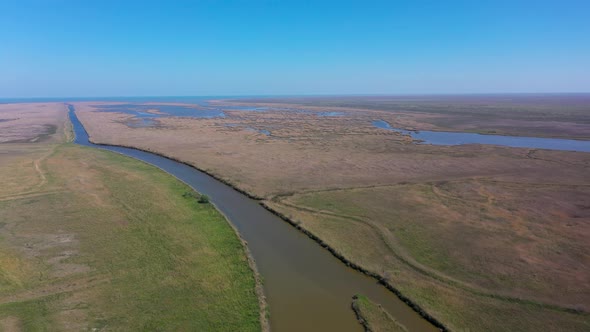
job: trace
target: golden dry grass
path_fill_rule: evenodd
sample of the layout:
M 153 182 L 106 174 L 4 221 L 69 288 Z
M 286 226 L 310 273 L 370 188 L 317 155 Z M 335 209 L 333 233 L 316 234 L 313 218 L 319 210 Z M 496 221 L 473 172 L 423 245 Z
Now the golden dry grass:
M 0 143 L 13 142 L 21 142 L 28 143 L 41 141 L 49 143 L 60 142 L 63 138 L 63 127 L 65 123 L 66 115 L 64 103 L 23 103 L 21 104 L 0 104 Z M 60 133 L 57 135 L 52 135 L 55 133 Z

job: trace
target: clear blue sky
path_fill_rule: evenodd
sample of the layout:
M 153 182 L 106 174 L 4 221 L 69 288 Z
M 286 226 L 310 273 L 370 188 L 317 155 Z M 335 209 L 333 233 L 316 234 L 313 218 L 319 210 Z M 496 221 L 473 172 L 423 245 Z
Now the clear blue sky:
M 255 1 L 57 1 L 0 0 L 0 97 L 52 97 L 180 95 L 365 94 L 520 92 L 590 92 L 590 1 L 485 1 Z

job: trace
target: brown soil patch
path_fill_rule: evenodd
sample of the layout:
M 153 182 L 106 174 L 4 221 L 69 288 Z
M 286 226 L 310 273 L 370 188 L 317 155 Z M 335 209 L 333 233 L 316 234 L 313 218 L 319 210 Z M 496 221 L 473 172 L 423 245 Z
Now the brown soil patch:
M 9 316 L 4 318 L 0 319 L 0 329 L 5 332 L 17 332 L 22 331 L 21 323 L 17 317 Z

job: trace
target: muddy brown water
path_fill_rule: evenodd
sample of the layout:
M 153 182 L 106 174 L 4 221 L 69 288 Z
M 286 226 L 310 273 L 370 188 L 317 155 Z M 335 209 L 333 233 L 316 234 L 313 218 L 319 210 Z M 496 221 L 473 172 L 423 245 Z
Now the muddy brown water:
M 245 239 L 264 282 L 264 288 L 270 310 L 270 319 L 271 330 L 275 332 L 292 331 L 362 331 L 361 325 L 357 322 L 351 307 L 352 297 L 356 294 L 362 294 L 379 303 L 393 316 L 411 331 L 438 331 L 435 327 L 374 279 L 348 267 L 310 238 L 264 208 L 255 200 L 251 199 L 227 185 L 192 167 L 154 154 L 129 148 L 98 145 L 89 142 L 87 133 L 75 114 L 73 106 L 69 106 L 71 119 L 76 137 L 75 142 L 81 145 L 100 148 L 120 153 L 154 165 L 176 177 L 201 193 L 208 195 L 210 199 L 238 230 L 243 239 Z

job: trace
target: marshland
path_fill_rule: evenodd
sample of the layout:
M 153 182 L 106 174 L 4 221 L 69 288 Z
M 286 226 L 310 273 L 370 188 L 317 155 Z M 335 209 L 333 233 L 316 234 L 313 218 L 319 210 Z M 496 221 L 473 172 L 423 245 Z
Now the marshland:
M 548 1 L 158 1 L 23 1 L 0 1 L 0 331 L 140 331 L 385 332 L 590 331 L 590 1 L 578 0 Z
M 134 147 L 176 159 L 200 169 L 256 198 L 268 209 L 277 213 L 327 246 L 338 256 L 385 281 L 437 321 L 452 330 L 477 326 L 487 329 L 504 325 L 507 330 L 568 327 L 582 331 L 588 322 L 587 307 L 589 292 L 587 264 L 587 203 L 590 198 L 588 190 L 588 153 L 534 148 L 519 148 L 481 144 L 449 145 L 417 144 L 410 136 L 372 126 L 374 119 L 384 119 L 406 130 L 420 130 L 431 127 L 430 123 L 421 125 L 418 119 L 440 116 L 422 109 L 414 116 L 415 107 L 401 107 L 397 110 L 322 105 L 328 102 L 319 97 L 311 107 L 306 99 L 285 101 L 215 100 L 204 106 L 223 111 L 224 117 L 174 116 L 157 117 L 158 125 L 139 128 L 125 124 L 136 115 L 103 110 L 100 103 L 73 103 L 93 142 Z M 554 123 L 560 114 L 538 116 L 538 105 L 550 105 L 545 96 L 512 96 L 513 105 L 499 99 L 497 109 L 520 109 L 518 116 Z M 571 108 L 564 107 L 561 126 L 574 128 L 573 123 L 586 121 L 582 115 L 585 99 L 575 95 Z M 561 134 L 560 138 L 580 140 L 583 130 Z M 234 108 L 238 105 L 259 107 L 264 110 L 253 112 Z M 475 126 L 485 121 L 470 113 Z M 270 136 L 246 128 L 268 129 Z M 484 107 L 473 101 L 470 107 L 475 110 Z M 203 104 L 193 107 L 196 115 Z M 332 111 L 338 116 L 321 116 Z M 510 134 L 527 128 L 514 128 Z

